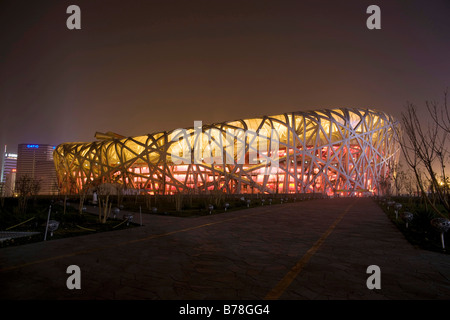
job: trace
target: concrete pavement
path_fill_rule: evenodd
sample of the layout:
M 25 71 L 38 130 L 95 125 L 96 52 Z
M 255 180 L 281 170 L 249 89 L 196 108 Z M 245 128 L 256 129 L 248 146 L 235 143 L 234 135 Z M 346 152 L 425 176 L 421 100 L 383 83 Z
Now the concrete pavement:
M 292 300 L 397 300 L 450 299 L 450 255 L 421 250 L 410 245 L 371 198 L 339 198 L 314 200 L 265 206 L 195 218 L 183 218 L 142 214 L 144 226 L 130 229 L 37 243 L 0 249 L 0 299 L 16 300 L 31 299 L 60 300 L 148 300 L 261 300 L 265 299 Z M 67 267 L 75 264 L 81 269 L 81 289 L 69 290 L 66 285 Z M 371 264 L 380 267 L 381 289 L 368 289 L 366 282 L 370 275 L 366 270 Z M 139 222 L 139 213 L 134 220 Z

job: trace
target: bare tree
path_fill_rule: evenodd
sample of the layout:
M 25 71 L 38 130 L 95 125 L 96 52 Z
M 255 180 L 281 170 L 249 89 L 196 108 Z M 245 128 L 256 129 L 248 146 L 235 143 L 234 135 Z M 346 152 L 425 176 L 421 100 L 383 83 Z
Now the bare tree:
M 220 207 L 225 198 L 225 194 L 222 190 L 218 189 L 214 189 L 211 194 L 212 194 L 213 202 L 213 203 L 216 207 Z
M 125 187 L 122 183 L 118 182 L 117 182 L 112 186 L 114 186 L 117 197 L 117 207 L 120 208 L 122 204 L 123 200 Z
M 405 172 L 404 188 L 409 197 L 412 197 L 415 193 L 416 195 L 418 190 L 414 189 L 417 185 L 415 180 L 413 176 L 407 172 Z
M 151 195 L 147 193 L 145 193 L 144 195 L 146 207 L 149 211 L 151 208 Z
M 41 185 L 41 181 L 33 178 L 27 175 L 23 175 L 16 180 L 15 187 L 18 196 L 19 206 L 19 213 L 25 213 L 26 211 L 29 198 L 35 195 L 40 191 Z
M 98 201 L 99 205 L 99 221 L 102 223 L 106 223 L 106 221 L 109 216 L 111 210 L 112 202 L 110 196 L 111 196 L 112 186 L 108 184 L 100 184 L 97 188 Z
M 407 164 L 412 170 L 422 195 L 426 202 L 433 210 L 438 215 L 445 216 L 436 204 L 436 200 L 442 206 L 447 213 L 450 209 L 447 188 L 442 188 L 442 181 L 446 181 L 448 176 L 445 170 L 445 165 L 448 160 L 448 155 L 449 149 L 446 140 L 450 132 L 450 119 L 445 96 L 444 108 L 439 107 L 437 103 L 431 103 L 427 102 L 427 108 L 432 120 L 426 126 L 418 115 L 417 108 L 412 104 L 408 104 L 406 110 L 402 115 L 403 130 L 404 134 L 401 142 L 403 154 Z M 428 182 L 429 187 L 425 186 Z
M 448 107 L 447 99 L 448 93 L 448 88 L 444 93 L 444 98 L 443 105 L 441 105 L 437 102 L 428 102 L 427 100 L 426 105 L 428 110 L 433 120 L 440 128 L 448 133 L 450 132 L 450 111 Z
M 84 202 L 85 202 L 89 188 L 90 188 L 89 185 L 83 185 L 85 186 L 81 186 L 79 192 L 78 190 L 79 200 L 79 207 L 78 209 L 80 216 L 83 212 Z
M 378 180 L 379 190 L 380 195 L 387 196 L 391 196 L 391 191 L 392 179 L 390 174 L 386 175 L 381 175 Z
M 77 193 L 78 189 L 77 185 L 76 178 L 74 177 L 70 174 L 66 175 L 64 175 L 63 179 L 59 185 L 58 187 L 61 194 L 62 192 L 64 196 L 63 205 L 63 214 L 67 213 L 66 212 L 67 206 L 67 201 L 68 195 L 71 195 Z
M 434 122 L 444 133 L 441 138 L 442 140 L 439 146 L 436 150 L 440 171 L 439 182 L 438 188 L 440 192 L 438 193 L 442 196 L 448 207 L 449 203 L 449 183 L 450 179 L 449 175 L 446 170 L 446 164 L 450 159 L 450 147 L 446 141 L 447 136 L 450 134 L 450 112 L 447 101 L 448 89 L 444 92 L 444 100 L 442 105 L 436 102 L 427 102 L 427 108 Z
M 179 192 L 174 195 L 175 207 L 175 208 L 177 212 L 181 212 L 182 211 L 183 199 L 184 196 L 183 193 Z
M 403 167 L 402 163 L 398 162 L 393 165 L 393 169 L 392 178 L 397 197 L 398 196 L 402 193 L 403 189 L 406 189 L 407 178 L 407 174 L 403 168 Z

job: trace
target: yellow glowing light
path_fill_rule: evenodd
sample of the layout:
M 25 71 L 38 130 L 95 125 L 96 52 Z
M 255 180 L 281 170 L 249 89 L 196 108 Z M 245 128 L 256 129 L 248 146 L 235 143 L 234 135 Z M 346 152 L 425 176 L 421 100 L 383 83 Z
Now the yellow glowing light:
M 62 192 L 77 192 L 86 187 L 94 187 L 103 183 L 118 183 L 129 189 L 145 190 L 147 194 L 171 194 L 179 192 L 204 192 L 219 190 L 229 193 L 256 192 L 260 193 L 317 192 L 332 194 L 338 189 L 349 194 L 354 190 L 379 191 L 379 177 L 388 171 L 387 162 L 397 161 L 399 147 L 396 138 L 398 122 L 390 116 L 382 112 L 370 109 L 339 108 L 316 111 L 299 112 L 219 123 L 198 128 L 187 128 L 184 135 L 176 135 L 176 130 L 135 137 L 126 137 L 109 132 L 105 134 L 97 133 L 98 141 L 87 143 L 65 143 L 57 146 L 54 152 L 54 160 Z M 191 163 L 191 157 L 186 157 L 187 163 L 175 163 L 173 157 L 195 149 L 196 133 L 201 144 L 199 163 Z M 267 147 L 272 130 L 276 131 L 278 145 L 276 150 L 263 149 L 255 158 L 252 148 Z M 251 139 L 244 134 L 251 131 L 264 130 L 264 135 L 256 135 Z M 229 145 L 227 134 L 231 129 L 237 133 Z M 232 162 L 218 162 L 213 159 L 225 159 Z M 238 163 L 238 159 L 245 159 L 244 163 Z M 277 160 L 276 166 L 269 160 Z

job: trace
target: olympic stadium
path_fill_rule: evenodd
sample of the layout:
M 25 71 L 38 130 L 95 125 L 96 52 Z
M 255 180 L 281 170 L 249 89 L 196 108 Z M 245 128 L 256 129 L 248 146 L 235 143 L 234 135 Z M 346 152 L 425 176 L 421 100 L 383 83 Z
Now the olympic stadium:
M 398 159 L 400 147 L 398 140 L 399 122 L 387 113 L 371 109 L 355 108 L 335 108 L 318 110 L 291 112 L 282 114 L 208 124 L 195 121 L 193 127 L 160 132 L 133 137 L 127 137 L 111 132 L 95 134 L 97 141 L 82 143 L 62 143 L 54 151 L 54 160 L 60 189 L 63 193 L 72 194 L 104 184 L 114 184 L 131 193 L 171 195 L 178 193 L 206 194 L 220 191 L 229 194 L 263 193 L 267 194 L 288 193 L 319 193 L 329 195 L 345 195 L 380 194 Z

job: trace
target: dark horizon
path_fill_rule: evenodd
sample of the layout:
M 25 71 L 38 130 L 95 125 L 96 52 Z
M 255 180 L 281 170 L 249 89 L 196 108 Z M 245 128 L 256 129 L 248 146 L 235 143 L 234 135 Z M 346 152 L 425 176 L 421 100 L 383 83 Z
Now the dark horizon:
M 397 1 L 269 1 L 188 1 L 65 1 L 47 0 L 36 2 L 3 0 L 0 4 L 0 27 L 2 38 L 0 50 L 0 128 L 0 146 L 8 145 L 8 152 L 15 152 L 19 143 L 47 144 L 56 145 L 65 142 L 93 142 L 95 132 L 113 131 L 126 136 L 134 136 L 178 128 L 191 127 L 195 119 L 210 123 L 296 111 L 340 107 L 373 108 L 391 114 L 398 119 L 407 101 L 417 104 L 420 112 L 425 111 L 425 100 L 439 100 L 450 83 L 449 2 L 444 0 L 403 2 Z M 381 30 L 370 30 L 366 28 L 367 6 L 377 4 L 381 9 Z M 81 9 L 81 30 L 68 30 L 66 7 L 76 3 Z

